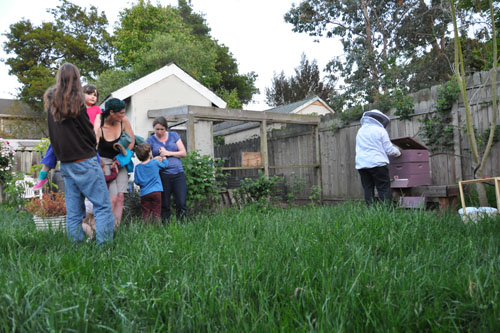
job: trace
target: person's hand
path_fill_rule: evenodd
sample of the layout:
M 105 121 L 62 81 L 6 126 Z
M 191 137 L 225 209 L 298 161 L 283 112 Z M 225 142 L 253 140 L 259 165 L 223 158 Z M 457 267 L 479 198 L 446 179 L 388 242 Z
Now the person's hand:
M 163 157 L 167 157 L 168 155 L 168 151 L 163 147 L 162 146 L 159 150 L 160 156 Z
M 162 162 L 163 158 L 161 156 L 157 156 L 153 158 L 159 162 Z
M 402 155 L 402 151 L 398 148 L 396 148 L 397 150 L 397 155 L 396 153 L 395 157 L 400 157 Z

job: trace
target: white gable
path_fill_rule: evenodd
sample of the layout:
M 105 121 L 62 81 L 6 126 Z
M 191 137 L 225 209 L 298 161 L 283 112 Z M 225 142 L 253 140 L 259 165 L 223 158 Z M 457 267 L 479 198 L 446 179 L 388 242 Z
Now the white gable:
M 226 102 L 196 80 L 173 63 L 171 63 L 163 67 L 111 93 L 109 97 L 112 97 L 124 100 L 170 76 L 174 75 L 189 86 L 195 90 L 217 107 L 222 108 L 226 108 Z
M 327 109 L 331 114 L 335 113 L 331 107 L 329 107 L 327 103 L 322 100 L 319 96 L 315 96 L 315 97 L 308 100 L 303 104 L 302 104 L 290 112 L 290 113 L 295 114 L 301 114 L 304 112 L 300 112 L 317 102 L 319 102 L 322 104 L 322 108 L 323 108 Z M 318 113 L 322 114 L 329 113 L 324 111 Z M 311 113 L 312 112 L 307 112 L 303 114 Z

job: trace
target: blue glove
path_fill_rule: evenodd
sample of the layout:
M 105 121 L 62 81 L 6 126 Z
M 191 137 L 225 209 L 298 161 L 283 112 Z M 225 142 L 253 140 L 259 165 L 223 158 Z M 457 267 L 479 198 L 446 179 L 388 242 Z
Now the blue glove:
M 132 166 L 132 172 L 133 170 L 133 166 L 132 157 L 133 153 L 131 152 L 129 148 L 125 148 L 126 152 L 126 155 L 122 154 L 124 153 L 118 153 L 120 154 L 116 155 L 115 159 L 117 163 L 120 167 L 125 167 L 126 165 L 129 171 L 130 169 L 130 167 L 128 166 L 131 162 Z

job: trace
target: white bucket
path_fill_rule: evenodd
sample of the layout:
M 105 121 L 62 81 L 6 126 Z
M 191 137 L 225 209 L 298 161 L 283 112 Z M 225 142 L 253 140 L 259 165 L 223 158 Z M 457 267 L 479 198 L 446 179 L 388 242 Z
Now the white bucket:
M 498 214 L 498 210 L 496 208 L 490 207 L 467 207 L 465 208 L 466 212 L 466 216 L 464 216 L 464 213 L 462 208 L 458 210 L 458 212 L 465 223 L 469 222 L 469 220 L 475 223 L 479 220 L 486 217 L 493 217 Z

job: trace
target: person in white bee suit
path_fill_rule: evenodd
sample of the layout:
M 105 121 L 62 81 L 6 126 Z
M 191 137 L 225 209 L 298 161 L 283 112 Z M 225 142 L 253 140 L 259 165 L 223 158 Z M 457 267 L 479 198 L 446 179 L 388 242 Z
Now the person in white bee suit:
M 357 134 L 356 139 L 356 149 L 355 166 L 359 173 L 361 178 L 361 182 L 364 192 L 364 196 L 365 202 L 369 205 L 373 203 L 375 196 L 374 189 L 376 188 L 380 199 L 384 202 L 392 202 L 392 191 L 390 186 L 389 167 L 388 169 L 389 160 L 388 155 L 398 157 L 402 154 L 399 149 L 391 143 L 388 133 L 385 129 L 390 121 L 389 117 L 378 110 L 371 110 L 364 113 L 360 121 L 362 125 Z

